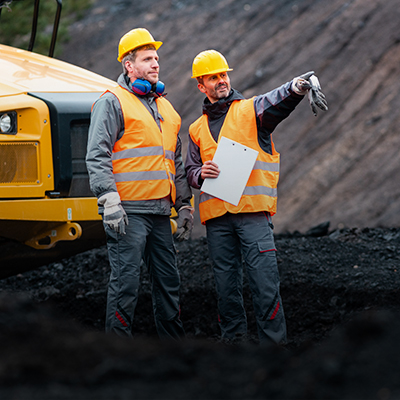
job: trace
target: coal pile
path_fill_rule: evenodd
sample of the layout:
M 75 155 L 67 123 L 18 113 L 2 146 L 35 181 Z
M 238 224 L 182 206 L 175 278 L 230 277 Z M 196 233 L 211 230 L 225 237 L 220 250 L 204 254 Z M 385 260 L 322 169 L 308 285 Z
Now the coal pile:
M 281 292 L 288 325 L 288 343 L 283 346 L 258 345 L 249 289 L 245 278 L 244 294 L 249 326 L 248 335 L 228 343 L 220 340 L 217 319 L 217 305 L 211 265 L 204 237 L 176 245 L 182 282 L 181 315 L 188 337 L 181 343 L 161 342 L 157 337 L 153 321 L 149 279 L 143 267 L 141 291 L 134 325 L 135 339 L 127 340 L 103 333 L 107 283 L 109 271 L 106 247 L 102 247 L 0 281 L 0 398 L 11 399 L 255 399 L 395 399 L 400 397 L 397 366 L 400 355 L 400 302 L 399 289 L 400 229 L 366 229 L 311 230 L 306 234 L 294 233 L 276 235 L 278 262 L 281 275 Z

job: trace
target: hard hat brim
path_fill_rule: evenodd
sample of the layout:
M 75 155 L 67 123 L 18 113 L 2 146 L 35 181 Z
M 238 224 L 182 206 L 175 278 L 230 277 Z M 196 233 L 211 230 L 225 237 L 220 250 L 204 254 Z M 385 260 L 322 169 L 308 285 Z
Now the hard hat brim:
M 160 41 L 150 41 L 148 42 L 142 43 L 136 47 L 135 47 L 124 53 L 117 58 L 117 59 L 120 63 L 126 55 L 137 48 L 140 47 L 148 45 L 154 45 L 155 49 L 158 50 L 161 46 L 164 43 Z
M 199 74 L 195 74 L 190 78 L 197 78 L 203 76 L 212 75 L 224 72 L 232 71 L 234 69 L 230 68 L 222 68 L 224 69 L 219 69 L 215 70 L 208 74 L 203 74 L 205 73 Z

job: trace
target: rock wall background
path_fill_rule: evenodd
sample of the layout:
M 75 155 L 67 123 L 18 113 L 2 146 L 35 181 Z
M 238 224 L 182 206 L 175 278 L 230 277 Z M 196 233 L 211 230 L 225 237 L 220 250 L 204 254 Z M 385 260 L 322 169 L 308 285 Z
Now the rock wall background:
M 248 97 L 266 92 L 307 71 L 315 70 L 329 103 L 329 111 L 314 118 L 306 100 L 275 130 L 273 138 L 282 158 L 278 208 L 274 221 L 277 233 L 298 230 L 302 232 L 325 221 L 330 221 L 332 230 L 338 227 L 394 227 L 400 224 L 398 205 L 400 194 L 399 122 L 400 56 L 400 9 L 397 1 L 371 0 L 255 0 L 251 1 L 241 0 L 160 0 L 114 1 L 96 0 L 85 18 L 70 28 L 71 40 L 63 49 L 63 59 L 113 79 L 119 75 L 121 68 L 116 60 L 119 38 L 132 28 L 144 27 L 150 30 L 155 38 L 164 42 L 159 51 L 161 66 L 160 79 L 166 83 L 168 97 L 183 118 L 181 137 L 186 144 L 189 125 L 200 115 L 203 96 L 190 76 L 192 59 L 202 50 L 213 48 L 224 54 L 233 70 L 230 74 L 232 85 Z M 197 226 L 195 236 L 203 233 L 203 227 Z

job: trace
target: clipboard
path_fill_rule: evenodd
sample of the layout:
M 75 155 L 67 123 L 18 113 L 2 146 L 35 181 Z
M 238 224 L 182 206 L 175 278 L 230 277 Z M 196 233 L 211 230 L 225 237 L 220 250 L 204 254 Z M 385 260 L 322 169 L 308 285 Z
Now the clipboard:
M 238 205 L 258 155 L 257 151 L 225 137 L 221 137 L 216 151 L 213 160 L 218 166 L 220 170 L 219 176 L 215 179 L 207 178 L 204 181 L 200 191 L 202 191 L 236 206 Z

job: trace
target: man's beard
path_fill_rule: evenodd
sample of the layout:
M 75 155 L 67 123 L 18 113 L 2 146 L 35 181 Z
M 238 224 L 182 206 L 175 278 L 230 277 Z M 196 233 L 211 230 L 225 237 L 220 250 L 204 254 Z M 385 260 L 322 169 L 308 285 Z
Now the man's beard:
M 220 99 L 227 97 L 230 91 L 230 89 L 229 85 L 225 84 L 220 84 L 215 88 L 214 93 L 214 97 Z M 217 90 L 220 88 L 222 87 L 224 88 L 224 92 L 221 92 Z
M 146 80 L 152 84 L 156 84 L 157 83 L 159 79 L 158 78 L 158 74 L 156 78 L 154 77 L 156 76 L 149 76 L 143 73 L 142 74 L 138 74 L 138 79 Z

